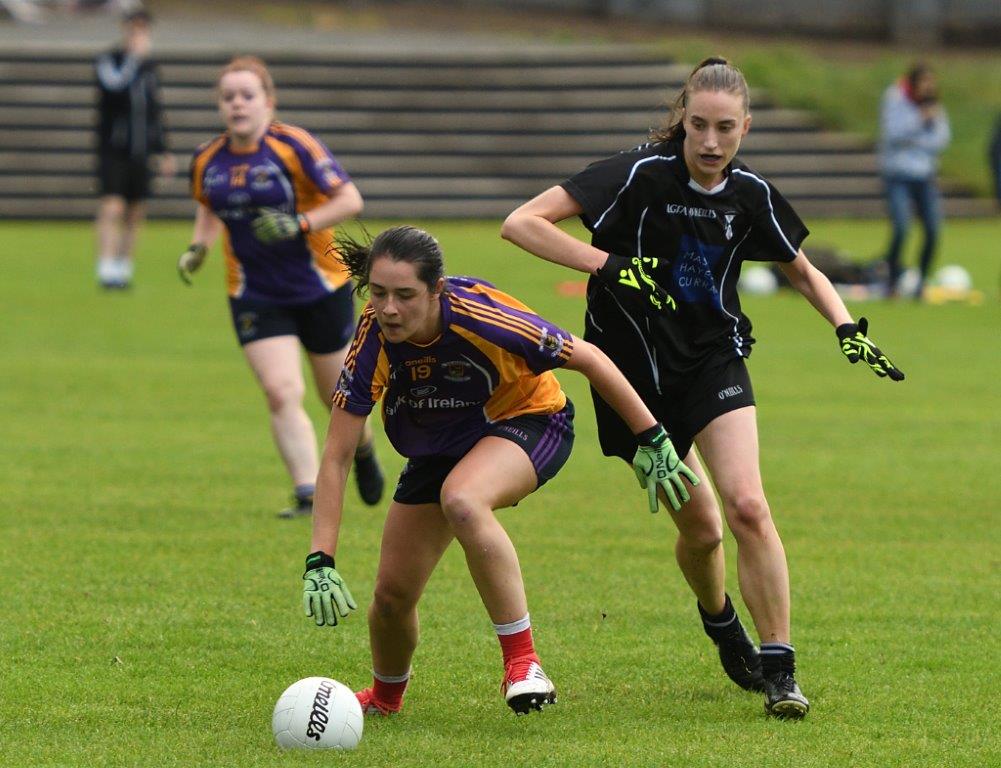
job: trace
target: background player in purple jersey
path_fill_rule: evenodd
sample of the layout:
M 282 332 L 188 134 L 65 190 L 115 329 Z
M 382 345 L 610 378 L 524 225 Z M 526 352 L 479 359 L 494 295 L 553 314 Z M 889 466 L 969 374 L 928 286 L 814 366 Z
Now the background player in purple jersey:
M 332 226 L 361 212 L 362 196 L 327 148 L 306 130 L 274 121 L 275 89 L 270 74 L 260 58 L 237 57 L 224 68 L 218 83 L 219 109 L 227 131 L 197 149 L 191 165 L 192 196 L 198 201 L 192 244 L 179 258 L 178 272 L 186 284 L 204 261 L 209 246 L 222 233 L 231 313 L 237 336 L 248 362 L 266 395 L 274 440 L 294 484 L 294 503 L 279 516 L 292 517 L 311 514 L 318 460 L 315 430 L 303 407 L 304 387 L 299 344 L 306 350 L 320 397 L 328 408 L 354 331 L 354 310 L 349 273 L 337 259 Z M 374 454 L 370 431 L 367 427 L 359 435 L 355 457 L 356 480 L 364 502 L 375 505 L 380 500 L 385 482 Z
M 340 251 L 360 289 L 367 289 L 372 297 L 362 316 L 334 400 L 317 489 L 311 550 L 304 575 L 304 608 L 317 624 L 333 626 L 357 606 L 334 565 L 351 451 L 372 408 L 379 400 L 386 431 L 395 448 L 408 459 L 387 514 L 373 602 L 368 613 L 374 677 L 373 685 L 357 694 L 366 713 L 387 714 L 400 710 L 419 633 L 417 605 L 431 573 L 454 537 L 464 549 L 468 567 L 498 636 L 506 668 L 502 688 L 508 706 L 521 715 L 555 701 L 555 687 L 543 671 L 535 651 L 523 581 L 515 548 L 493 511 L 516 504 L 556 474 L 569 456 L 573 440 L 573 408 L 551 370 L 562 366 L 583 373 L 633 432 L 638 447 L 632 462 L 654 512 L 658 487 L 676 508 L 690 497 L 682 476 L 694 484 L 696 478 L 678 458 L 664 430 L 618 370 L 601 351 L 542 318 L 515 299 L 474 278 L 445 278 L 442 252 L 434 238 L 422 230 L 405 226 L 384 231 L 369 246 L 344 242 Z
M 766 711 L 778 717 L 803 718 L 810 707 L 795 681 L 795 659 L 790 634 L 790 598 L 786 556 L 763 491 L 758 458 L 758 438 L 753 395 L 744 360 L 753 342 L 749 320 L 741 312 L 736 286 L 742 260 L 778 260 L 792 285 L 835 327 L 841 348 L 852 364 L 863 358 L 877 375 L 899 381 L 905 377 L 867 337 L 864 317 L 856 324 L 827 278 L 810 264 L 799 245 L 809 232 L 776 188 L 734 157 L 750 126 L 749 95 L 743 75 L 723 59 L 706 59 L 689 77 L 666 128 L 655 132 L 650 143 L 596 163 L 517 209 L 503 224 L 502 236 L 543 258 L 590 274 L 585 338 L 602 348 L 636 387 L 655 416 L 664 422 L 678 451 L 703 480 L 707 476 L 691 445 L 695 444 L 710 473 L 738 547 L 738 574 L 741 591 L 761 639 L 760 653 L 746 633 L 726 593 L 721 516 L 709 482 L 693 490 L 691 502 L 673 516 L 679 532 L 675 555 L 696 597 L 704 629 L 717 646 L 726 673 L 744 689 L 764 691 Z M 599 396 L 594 400 L 603 452 L 628 459 L 636 442 Z M 556 222 L 578 215 L 593 234 L 591 246 L 557 228 Z

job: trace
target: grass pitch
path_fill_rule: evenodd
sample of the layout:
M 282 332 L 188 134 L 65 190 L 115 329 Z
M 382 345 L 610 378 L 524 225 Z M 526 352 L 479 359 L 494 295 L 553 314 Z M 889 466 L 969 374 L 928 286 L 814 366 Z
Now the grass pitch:
M 765 484 L 791 563 L 799 678 L 814 708 L 802 724 L 767 720 L 759 697 L 739 691 L 723 677 L 673 558 L 670 518 L 650 515 L 627 469 L 599 455 L 583 377 L 559 374 L 578 407 L 578 445 L 566 469 L 540 493 L 501 514 L 521 557 L 540 654 L 560 690 L 560 703 L 540 716 L 513 718 L 500 699 L 500 652 L 456 546 L 446 555 L 422 602 L 423 637 L 404 714 L 386 721 L 368 721 L 360 749 L 350 754 L 280 754 L 270 734 L 271 706 L 287 685 L 301 677 L 326 674 L 357 687 L 370 679 L 364 608 L 372 590 L 383 510 L 362 507 L 351 489 L 338 562 L 363 609 L 335 630 L 316 628 L 300 614 L 301 575 L 310 522 L 274 519 L 289 489 L 268 432 L 264 402 L 232 338 L 217 251 L 190 290 L 177 281 L 173 261 L 189 240 L 188 224 L 153 224 L 143 233 L 136 289 L 126 294 L 102 294 L 93 285 L 90 228 L 84 224 L 0 224 L 5 251 L 0 289 L 0 510 L 0 766 L 241 766 L 338 765 L 449 766 L 980 766 L 1001 762 L 996 737 L 998 532 L 1001 414 L 998 222 L 948 222 L 939 263 L 963 263 L 986 296 L 983 305 L 916 306 L 906 301 L 852 307 L 870 318 L 872 336 L 908 376 L 896 386 L 842 360 L 833 333 L 802 299 L 789 295 L 745 300 L 759 342 L 750 363 L 757 393 Z M 498 223 L 429 223 L 445 248 L 451 272 L 482 275 L 574 331 L 581 330 L 582 301 L 554 290 L 571 273 L 533 259 L 498 239 Z M 872 256 L 886 240 L 883 223 L 822 222 L 813 237 Z M 382 456 L 391 474 L 402 466 L 382 439 Z M 728 540 L 730 591 L 737 596 L 733 542 Z M 322 435 L 324 410 L 312 395 L 309 408 Z

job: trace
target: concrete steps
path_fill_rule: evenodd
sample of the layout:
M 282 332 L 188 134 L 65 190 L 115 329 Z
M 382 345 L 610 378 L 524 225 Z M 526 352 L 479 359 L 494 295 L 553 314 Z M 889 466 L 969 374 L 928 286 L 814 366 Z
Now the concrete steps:
M 643 142 L 648 128 L 659 123 L 690 68 L 640 53 L 590 56 L 554 49 L 517 55 L 493 51 L 440 52 L 392 50 L 349 56 L 271 56 L 268 61 L 278 86 L 279 119 L 306 127 L 326 142 L 352 175 L 367 200 L 366 217 L 501 217 L 525 200 L 599 158 Z M 93 150 L 94 98 L 92 50 L 0 50 L 0 216 L 42 218 L 91 217 L 94 206 Z M 753 92 L 754 128 L 742 146 L 742 159 L 772 179 L 804 215 L 883 216 L 884 212 L 875 158 L 868 143 L 858 136 L 823 131 L 808 112 L 771 107 L 766 93 Z M 175 51 L 160 56 L 171 147 L 184 170 L 192 149 L 221 130 L 214 102 L 214 84 L 224 57 Z M 160 181 L 150 207 L 152 216 L 189 218 L 194 210 L 183 169 L 179 177 Z M 951 189 L 946 211 L 973 212 L 991 207 Z

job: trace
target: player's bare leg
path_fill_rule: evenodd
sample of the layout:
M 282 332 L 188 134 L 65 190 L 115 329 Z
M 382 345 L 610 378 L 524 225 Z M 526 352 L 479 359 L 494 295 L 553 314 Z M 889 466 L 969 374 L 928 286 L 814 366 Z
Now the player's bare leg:
M 368 612 L 368 618 L 374 677 L 373 686 L 357 693 L 364 710 L 370 714 L 388 714 L 399 710 L 409 678 L 412 658 L 419 640 L 419 621 L 417 605 L 430 576 L 454 536 L 438 504 L 406 505 L 394 502 L 390 505 L 384 528 L 373 600 Z
M 781 717 L 803 717 L 810 706 L 799 690 L 794 678 L 795 658 L 790 641 L 790 603 L 788 570 L 784 549 L 772 519 L 761 481 L 755 407 L 746 407 L 725 414 L 713 420 L 695 440 L 719 491 L 727 521 L 737 541 L 738 551 L 738 575 L 742 596 L 750 611 L 761 640 L 761 658 L 766 687 L 766 710 Z
M 303 407 L 305 385 L 302 373 L 298 339 L 294 336 L 277 336 L 254 341 L 243 346 L 244 353 L 266 396 L 273 438 L 293 483 L 298 490 L 296 495 L 305 498 L 305 489 L 308 489 L 308 509 L 301 503 L 303 515 L 312 510 L 312 492 L 318 469 L 318 454 L 314 427 Z
M 531 493 L 538 485 L 535 470 L 527 454 L 513 442 L 499 437 L 488 436 L 480 440 L 449 474 L 441 490 L 442 510 L 456 538 L 463 547 L 470 572 L 497 633 L 504 657 L 505 673 L 502 689 L 507 703 L 518 715 L 556 701 L 556 689 L 543 671 L 535 651 L 520 564 L 513 544 L 494 514 L 494 510 L 513 505 Z
M 384 475 L 375 453 L 372 429 L 367 420 L 355 454 L 354 466 L 356 483 L 362 500 L 371 507 L 378 504 L 382 497 L 385 485 Z M 337 351 L 327 354 L 308 353 L 319 397 L 329 411 L 331 405 L 331 397 L 336 388 L 350 344 L 349 345 Z

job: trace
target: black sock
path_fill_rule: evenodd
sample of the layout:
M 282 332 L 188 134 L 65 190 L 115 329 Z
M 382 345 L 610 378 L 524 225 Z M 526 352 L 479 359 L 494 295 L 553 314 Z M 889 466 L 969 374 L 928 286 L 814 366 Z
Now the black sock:
M 368 441 L 357 446 L 356 449 L 354 459 L 356 463 L 371 458 L 374 454 L 374 445 L 372 441 Z
M 731 624 L 737 617 L 734 607 L 728 594 L 725 594 L 725 602 L 723 610 L 719 614 L 713 615 L 708 613 L 703 607 L 701 603 L 697 603 L 698 609 L 704 625 L 708 628 L 722 628 Z
M 777 642 L 772 643 L 762 643 L 759 650 L 762 666 L 762 672 L 765 677 L 770 678 L 782 672 L 795 675 L 795 649 L 789 644 Z
M 295 486 L 294 493 L 296 500 L 300 502 L 312 502 L 315 490 L 315 485 L 311 483 L 306 483 Z

